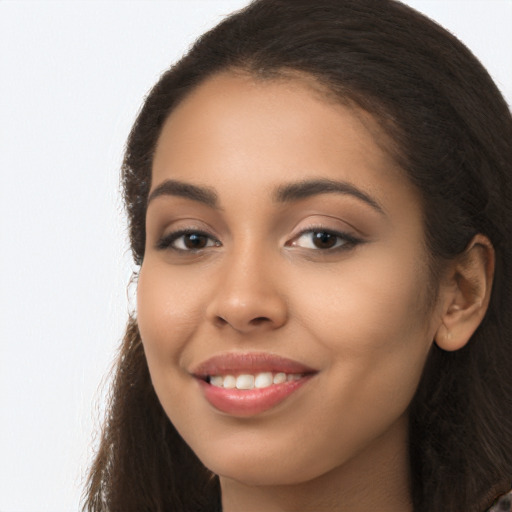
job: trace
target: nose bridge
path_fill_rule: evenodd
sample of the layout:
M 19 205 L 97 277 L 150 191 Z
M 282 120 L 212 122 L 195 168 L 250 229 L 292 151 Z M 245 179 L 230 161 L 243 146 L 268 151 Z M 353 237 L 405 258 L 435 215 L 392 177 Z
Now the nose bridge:
M 208 315 L 218 325 L 229 325 L 237 331 L 248 331 L 258 328 L 277 328 L 285 323 L 287 316 L 286 302 L 279 289 L 279 282 L 276 262 L 277 254 L 263 244 L 257 242 L 253 237 L 245 237 L 228 252 L 223 260 L 218 287 L 215 291 L 215 295 L 210 305 Z

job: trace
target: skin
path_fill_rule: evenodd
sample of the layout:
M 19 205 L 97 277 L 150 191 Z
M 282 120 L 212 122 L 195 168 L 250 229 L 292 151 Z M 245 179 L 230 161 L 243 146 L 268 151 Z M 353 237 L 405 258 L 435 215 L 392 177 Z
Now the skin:
M 379 129 L 369 116 L 325 99 L 306 82 L 298 79 L 259 81 L 245 75 L 225 73 L 204 82 L 174 110 L 164 126 L 154 157 L 151 191 L 170 179 L 206 188 L 217 195 L 217 206 L 171 193 L 161 193 L 150 200 L 147 213 L 147 242 L 138 284 L 138 322 L 153 383 L 163 407 L 176 428 L 206 466 L 220 476 L 224 512 L 332 510 L 410 512 L 407 453 L 407 408 L 417 387 L 424 364 L 454 287 L 442 287 L 434 302 L 428 300 L 429 279 L 419 196 L 375 137 Z M 217 354 L 256 352 L 276 354 L 301 362 L 319 371 L 308 383 L 276 407 L 254 417 L 239 417 L 219 412 L 206 401 L 191 370 L 200 363 Z M 276 201 L 277 189 L 312 178 L 348 183 L 371 198 L 373 205 L 349 193 L 325 192 L 290 201 Z M 182 236 L 169 245 L 169 234 L 185 229 L 208 234 L 203 249 L 187 250 Z M 311 230 L 349 233 L 358 243 L 336 236 L 334 249 L 317 248 L 312 241 Z

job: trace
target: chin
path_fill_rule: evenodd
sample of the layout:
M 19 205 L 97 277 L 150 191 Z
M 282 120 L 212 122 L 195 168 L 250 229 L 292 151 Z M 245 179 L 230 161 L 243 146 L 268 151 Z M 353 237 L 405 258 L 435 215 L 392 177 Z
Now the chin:
M 220 477 L 236 481 L 248 486 L 257 486 L 294 485 L 313 480 L 319 477 L 330 469 L 328 460 L 316 457 L 312 457 L 307 460 L 293 456 L 300 454 L 280 453 L 275 451 L 271 453 L 259 451 L 257 456 L 242 449 L 234 453 L 212 454 L 201 459 L 205 466 Z
M 305 474 L 301 471 L 297 470 L 276 469 L 268 470 L 272 463 L 271 461 L 264 467 L 259 467 L 255 468 L 250 462 L 246 461 L 245 464 L 238 464 L 235 466 L 231 466 L 224 468 L 218 468 L 219 471 L 211 470 L 220 477 L 236 481 L 247 486 L 261 487 L 268 486 L 280 486 L 297 485 L 313 479 L 320 475 Z

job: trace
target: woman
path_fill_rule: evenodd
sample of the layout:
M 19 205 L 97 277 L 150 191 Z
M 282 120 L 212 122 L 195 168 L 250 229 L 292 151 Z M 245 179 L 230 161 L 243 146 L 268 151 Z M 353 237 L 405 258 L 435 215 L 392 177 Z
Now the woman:
M 509 378 L 511 317 L 512 121 L 508 107 L 485 70 L 462 44 L 434 23 L 400 3 L 388 0 L 259 0 L 205 34 L 182 60 L 165 73 L 149 94 L 130 135 L 122 172 L 133 255 L 139 267 L 137 315 L 130 319 L 120 355 L 101 444 L 91 472 L 85 510 L 172 510 L 195 511 L 350 510 L 483 512 L 491 507 L 505 511 L 510 498 L 495 499 L 509 490 L 512 479 L 512 383 Z

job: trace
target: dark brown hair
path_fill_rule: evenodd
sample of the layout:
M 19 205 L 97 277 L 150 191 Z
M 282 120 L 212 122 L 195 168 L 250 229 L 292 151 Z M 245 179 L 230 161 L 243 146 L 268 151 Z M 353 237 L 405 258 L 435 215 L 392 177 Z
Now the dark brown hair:
M 122 172 L 132 251 L 138 266 L 144 260 L 145 218 L 153 155 L 163 123 L 179 102 L 208 77 L 223 71 L 238 70 L 266 80 L 296 72 L 311 77 L 341 101 L 368 111 L 392 140 L 395 159 L 421 194 L 428 247 L 433 262 L 445 261 L 461 253 L 474 235 L 481 232 L 491 240 L 496 252 L 495 280 L 488 314 L 466 347 L 456 352 L 444 352 L 434 345 L 410 411 L 410 451 L 411 487 L 415 512 L 481 512 L 512 482 L 512 303 L 512 119 L 506 103 L 484 68 L 464 45 L 434 22 L 394 0 L 260 0 L 228 18 L 198 40 L 187 55 L 165 73 L 147 96 L 129 137 Z M 152 386 L 135 318 L 131 318 L 127 329 L 115 374 L 99 450 L 91 470 L 84 511 L 202 511 L 220 509 L 219 480 L 204 467 L 180 437 L 161 408 Z

